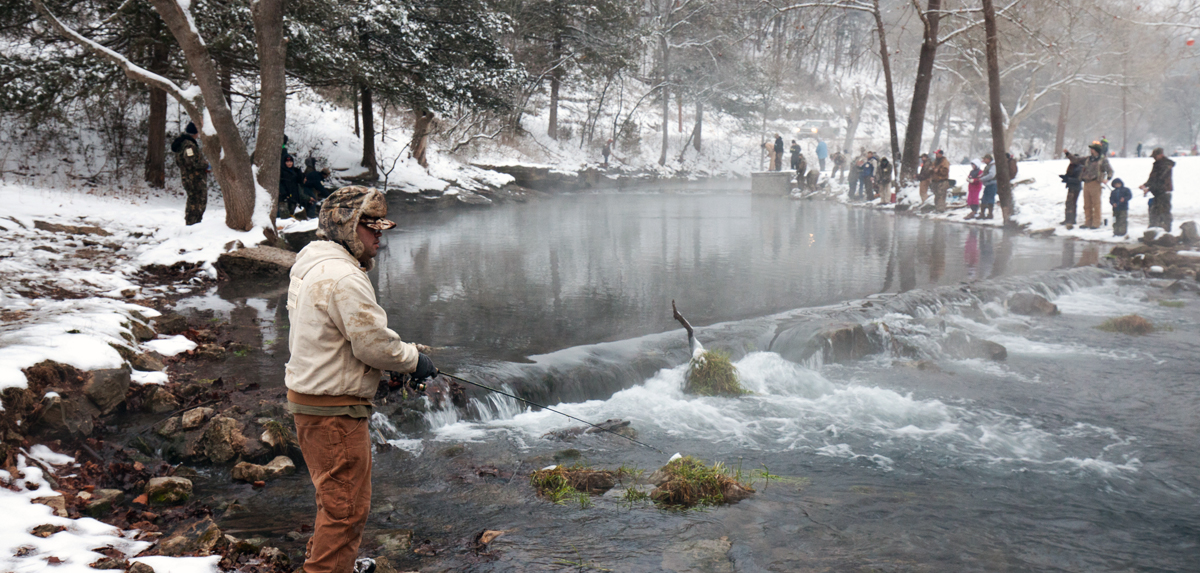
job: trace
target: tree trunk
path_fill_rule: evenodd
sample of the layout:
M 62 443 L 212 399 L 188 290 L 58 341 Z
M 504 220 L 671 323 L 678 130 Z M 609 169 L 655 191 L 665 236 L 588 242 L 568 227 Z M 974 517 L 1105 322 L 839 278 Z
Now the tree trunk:
M 354 133 L 356 137 L 361 137 L 359 118 L 359 94 L 356 86 L 351 89 L 352 97 L 352 103 L 354 119 Z
M 219 67 L 219 71 L 221 76 L 221 87 L 223 95 L 227 105 L 232 106 L 232 77 L 231 66 L 228 64 L 224 64 Z
M 368 87 L 363 87 L 361 92 L 363 139 L 363 157 L 360 165 L 367 168 L 370 181 L 378 178 L 375 144 L 375 132 L 373 120 L 373 113 L 372 90 Z
M 1057 156 L 1065 147 L 1065 133 L 1069 116 L 1070 100 L 1069 89 L 1064 89 L 1060 94 L 1060 100 L 1058 120 L 1057 119 L 1055 146 L 1053 156 Z
M 260 68 L 260 88 L 259 117 L 254 162 L 257 169 L 258 184 L 268 197 L 259 200 L 267 200 L 268 236 L 274 234 L 274 225 L 279 186 L 281 163 L 278 156 L 283 142 L 286 113 L 286 42 L 283 36 L 283 0 L 257 0 L 251 4 Z
M 968 151 L 970 155 L 974 155 L 977 148 L 978 150 L 978 140 L 984 118 L 984 114 L 985 106 L 979 104 L 977 107 L 972 136 Z
M 940 20 L 941 0 L 927 0 L 924 22 L 924 39 L 920 49 L 917 74 L 906 130 L 902 160 L 899 176 L 904 182 L 916 176 L 917 171 L 926 113 L 933 75 L 933 68 L 938 46 L 938 29 Z
M 993 0 L 982 0 L 986 37 L 986 48 L 990 117 L 993 145 L 993 154 L 996 165 L 997 194 L 1001 206 L 1004 224 L 1010 225 L 1013 207 L 1010 176 L 1008 172 L 1006 133 L 1001 98 L 1001 88 L 998 55 L 998 35 Z
M 557 139 L 557 124 L 559 101 L 559 96 L 561 84 L 560 70 L 562 53 L 562 41 L 561 36 L 556 36 L 552 49 L 552 64 L 553 68 L 550 75 L 550 96 L 548 136 L 553 139 Z
M 164 90 L 151 87 L 149 94 L 149 108 L 147 150 L 144 178 L 152 188 L 161 188 L 165 187 L 165 166 L 167 139 L 166 131 L 167 115 L 167 94 Z M 161 41 L 152 46 L 151 55 L 150 70 L 161 75 L 165 74 L 168 64 L 169 46 Z
M 952 107 L 953 100 L 949 100 L 944 105 L 936 121 L 934 137 L 932 143 L 933 149 L 941 148 L 941 139 L 943 132 L 947 132 L 947 144 L 949 144 L 948 121 Z M 920 153 L 919 149 L 915 152 Z
M 670 91 L 668 88 L 668 81 L 669 45 L 664 31 L 660 39 L 662 75 L 661 86 L 662 108 L 662 147 L 659 162 L 660 165 L 665 165 L 667 157 L 669 141 L 669 99 Z
M 853 141 L 860 123 L 862 112 L 865 106 L 866 98 L 862 93 L 860 88 L 856 87 L 852 97 L 852 104 L 847 117 L 848 125 L 843 146 L 843 150 L 848 154 L 853 153 Z M 852 161 L 854 157 L 847 157 L 847 161 Z
M 876 23 L 880 46 L 880 52 L 885 81 L 889 127 L 890 133 L 892 158 L 894 164 L 900 157 L 900 152 L 892 74 L 890 66 L 890 56 L 887 46 L 886 33 L 879 6 L 879 0 L 873 0 L 873 12 Z
M 427 156 L 428 139 L 434 119 L 434 113 L 423 110 L 413 110 L 416 116 L 414 124 L 414 129 L 412 139 L 410 144 L 411 156 L 423 167 L 428 167 Z
M 695 150 L 699 153 L 702 149 L 702 137 L 703 115 L 703 106 L 702 101 L 698 98 L 696 102 L 696 115 L 693 144 Z

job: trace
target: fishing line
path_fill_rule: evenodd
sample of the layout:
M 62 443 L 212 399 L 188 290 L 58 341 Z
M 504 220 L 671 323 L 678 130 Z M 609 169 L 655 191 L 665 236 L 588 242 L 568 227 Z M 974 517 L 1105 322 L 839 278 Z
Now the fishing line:
M 599 430 L 606 432 L 655 451 L 666 456 L 666 453 L 659 449 L 637 440 L 574 416 L 530 401 L 510 393 L 465 379 L 455 375 L 439 371 L 438 373 L 461 382 L 521 401 L 526 404 L 558 414 L 588 425 Z

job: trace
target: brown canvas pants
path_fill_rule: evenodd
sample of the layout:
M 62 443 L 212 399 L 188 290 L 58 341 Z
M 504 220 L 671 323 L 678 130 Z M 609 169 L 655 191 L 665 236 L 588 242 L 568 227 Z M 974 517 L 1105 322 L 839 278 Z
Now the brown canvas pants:
M 923 202 L 927 199 L 929 191 L 929 179 L 919 181 L 919 193 L 921 202 Z
M 1101 203 L 1101 199 L 1102 183 L 1096 179 L 1092 181 L 1085 181 L 1083 188 L 1085 226 L 1096 228 L 1100 227 L 1102 222 Z
M 314 533 L 308 542 L 304 573 L 351 573 L 353 569 L 366 520 L 370 509 L 372 460 L 367 418 L 352 418 L 348 416 L 321 416 L 294 414 L 298 441 L 316 491 L 317 514 Z

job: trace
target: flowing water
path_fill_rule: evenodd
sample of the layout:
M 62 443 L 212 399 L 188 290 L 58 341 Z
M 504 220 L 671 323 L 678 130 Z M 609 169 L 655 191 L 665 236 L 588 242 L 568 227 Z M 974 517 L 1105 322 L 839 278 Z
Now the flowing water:
M 587 507 L 554 505 L 532 495 L 527 472 L 554 463 L 554 452 L 575 447 L 596 467 L 657 469 L 667 456 L 613 437 L 587 434 L 567 443 L 546 435 L 578 424 L 548 411 L 533 411 L 508 398 L 472 391 L 469 414 L 450 407 L 426 413 L 415 426 L 379 412 L 371 422 L 378 442 L 368 548 L 390 529 L 411 529 L 441 551 L 436 558 L 398 557 L 409 569 L 473 571 L 575 570 L 662 571 L 1200 571 L 1200 457 L 1196 453 L 1200 366 L 1194 357 L 1200 301 L 1192 294 L 1168 295 L 1153 281 L 1112 276 L 1088 265 L 1098 261 L 1098 247 L 811 202 L 718 193 L 596 194 L 557 197 L 483 211 L 406 215 L 387 240 L 373 275 L 392 326 L 405 338 L 435 345 L 440 368 L 498 386 L 587 420 L 626 419 L 645 443 L 733 467 L 759 491 L 736 505 L 684 512 L 622 502 L 620 486 Z M 687 338 L 669 314 L 674 299 L 707 347 L 729 350 L 750 396 L 704 399 L 682 393 Z M 242 495 L 254 516 L 222 524 L 276 535 L 312 518 L 311 485 L 300 475 Z M 867 324 L 880 348 L 865 359 L 827 363 L 809 342 L 816 330 L 841 323 Z M 1060 317 L 1012 315 L 1003 304 L 1012 292 L 1042 293 L 1060 306 Z M 253 307 L 272 329 L 284 320 L 278 291 L 267 296 L 223 292 L 234 308 Z M 1138 339 L 1093 328 L 1106 318 L 1137 312 L 1163 328 Z M 1006 346 L 1006 362 L 964 357 L 951 341 L 962 332 Z M 274 345 L 274 358 L 253 362 L 263 377 L 278 385 L 287 349 Z M 470 538 L 483 529 L 506 531 L 482 555 L 468 549 Z M 1160 306 L 1158 300 L 1179 298 L 1185 306 Z

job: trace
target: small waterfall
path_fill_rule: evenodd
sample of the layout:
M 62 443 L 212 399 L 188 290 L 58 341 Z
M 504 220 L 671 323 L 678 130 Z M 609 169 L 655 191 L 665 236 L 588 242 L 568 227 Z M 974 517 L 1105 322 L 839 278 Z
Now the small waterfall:
M 369 420 L 369 431 L 372 442 L 379 445 L 388 445 L 408 452 L 415 456 L 420 456 L 423 450 L 423 443 L 421 439 L 406 438 L 383 413 L 376 411 L 371 416 Z

